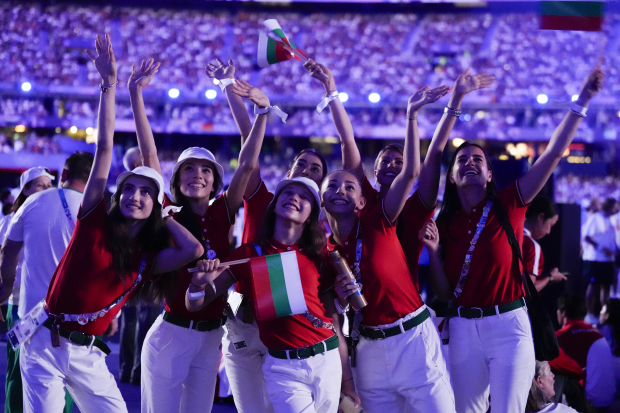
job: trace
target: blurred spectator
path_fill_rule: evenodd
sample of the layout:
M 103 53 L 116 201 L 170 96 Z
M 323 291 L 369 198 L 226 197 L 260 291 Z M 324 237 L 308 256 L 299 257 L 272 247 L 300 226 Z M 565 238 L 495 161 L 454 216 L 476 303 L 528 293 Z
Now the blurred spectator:
M 612 352 L 616 386 L 616 391 L 620 390 L 620 299 L 615 298 L 611 298 L 602 308 L 599 319 L 600 322 L 597 328 L 606 340 Z
M 526 406 L 526 413 L 534 413 L 538 412 L 545 413 L 551 412 L 558 413 L 577 413 L 577 411 L 565 405 L 556 403 L 552 403 L 552 399 L 555 394 L 554 383 L 554 375 L 551 371 L 549 364 L 545 361 L 536 361 L 535 373 L 530 390 Z

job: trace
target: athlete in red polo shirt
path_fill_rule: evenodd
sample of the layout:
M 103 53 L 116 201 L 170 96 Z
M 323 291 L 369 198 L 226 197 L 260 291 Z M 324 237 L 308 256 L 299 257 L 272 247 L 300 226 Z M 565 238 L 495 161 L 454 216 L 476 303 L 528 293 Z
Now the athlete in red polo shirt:
M 60 412 L 65 404 L 65 386 L 81 410 L 91 412 L 128 412 L 119 390 L 103 359 L 110 349 L 95 336 L 103 334 L 130 294 L 137 291 L 154 275 L 173 271 L 201 255 L 204 248 L 182 226 L 169 219 L 164 223 L 162 216 L 163 191 L 163 179 L 157 171 L 147 167 L 139 167 L 119 175 L 109 215 L 103 197 L 112 161 L 115 114 L 116 66 L 109 34 L 102 39 L 98 34 L 96 42 L 97 57 L 88 52 L 102 78 L 97 143 L 93 166 L 86 187 L 72 238 L 52 278 L 45 301 L 45 307 L 49 317 L 23 345 L 20 358 L 23 381 L 24 411 L 31 413 Z M 160 277 L 154 284 L 168 277 Z
M 449 307 L 450 369 L 456 402 L 461 412 L 487 412 L 489 391 L 492 395 L 493 410 L 511 413 L 523 412 L 534 371 L 534 351 L 529 320 L 524 304 L 520 265 L 516 266 L 508 239 L 495 212 L 498 203 L 502 206 L 509 218 L 518 240 L 522 242 L 526 207 L 541 189 L 555 168 L 572 139 L 591 99 L 602 87 L 603 73 L 599 64 L 585 80 L 578 99 L 555 132 L 547 148 L 527 174 L 500 192 L 496 192 L 494 176 L 489 158 L 481 147 L 468 141 L 459 147 L 451 160 L 447 174 L 443 209 L 438 219 L 439 231 L 433 222 L 427 223 L 420 233 L 421 240 L 429 248 L 433 288 L 440 299 L 453 301 Z M 442 253 L 438 252 L 439 238 L 442 244 Z
M 227 261 L 296 250 L 301 284 L 308 311 L 304 314 L 295 314 L 267 320 L 257 320 L 261 340 L 269 350 L 262 368 L 269 398 L 276 412 L 309 412 L 326 413 L 336 411 L 341 391 L 359 403 L 349 365 L 346 343 L 342 334 L 340 321 L 334 305 L 334 273 L 326 258 L 325 239 L 319 223 L 320 203 L 318 188 L 314 182 L 304 177 L 297 177 L 280 182 L 276 189 L 276 196 L 267 211 L 263 236 L 254 244 L 244 244 L 229 256 Z M 187 295 L 187 307 L 194 312 L 228 289 L 234 282 L 238 282 L 239 290 L 248 297 L 254 297 L 252 275 L 249 263 L 218 268 L 219 261 L 199 261 L 199 267 L 203 272 L 195 273 Z M 245 380 L 255 380 L 258 378 L 247 376 Z
M 185 305 L 185 292 L 191 281 L 191 275 L 185 266 L 180 272 L 173 293 L 166 296 L 164 313 L 155 322 L 147 334 L 142 354 L 142 412 L 199 412 L 210 410 L 213 400 L 220 355 L 219 349 L 224 331 L 222 327 L 226 320 L 223 313 L 227 297 L 220 297 L 198 312 L 189 312 Z M 239 157 L 239 164 L 227 190 L 217 198 L 223 188 L 223 168 L 206 148 L 188 148 L 180 156 L 172 171 L 170 190 L 176 205 L 183 207 L 173 218 L 192 233 L 194 237 L 204 245 L 205 257 L 211 259 L 228 256 L 229 248 L 228 236 L 245 189 L 248 177 L 258 165 L 258 157 L 264 135 L 267 113 L 258 116 Z M 136 71 L 135 67 L 129 82 L 129 86 L 140 150 L 145 163 L 160 171 L 160 166 L 152 133 L 144 109 L 141 90 L 154 76 L 159 65 L 151 59 Z M 235 92 L 249 98 L 261 108 L 269 108 L 269 99 L 259 90 L 245 83 L 235 84 Z
M 423 105 L 436 101 L 447 93 L 448 88 L 442 87 L 431 90 L 426 86 L 410 98 L 408 108 L 408 120 L 403 171 L 397 176 L 383 198 L 363 214 L 366 204 L 361 191 L 362 170 L 361 165 L 353 172 L 337 171 L 327 175 L 322 187 L 322 201 L 333 232 L 328 241 L 328 250 L 337 250 L 354 270 L 368 304 L 355 314 L 351 335 L 354 344 L 352 350 L 356 385 L 365 411 L 370 413 L 403 411 L 403 403 L 411 410 L 429 412 L 455 412 L 454 399 L 441 350 L 437 331 L 410 275 L 405 257 L 397 237 L 395 223 L 403 207 L 413 183 L 419 172 L 419 139 L 417 131 L 416 116 Z M 341 276 L 335 283 L 342 307 L 346 307 L 346 297 L 358 288 L 345 276 Z

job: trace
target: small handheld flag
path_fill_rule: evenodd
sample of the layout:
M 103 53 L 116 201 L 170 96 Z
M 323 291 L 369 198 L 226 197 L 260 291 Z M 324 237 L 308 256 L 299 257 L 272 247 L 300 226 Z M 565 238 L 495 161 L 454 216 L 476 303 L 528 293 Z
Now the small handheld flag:
M 283 253 L 258 257 L 250 259 L 255 307 L 257 320 L 268 320 L 280 317 L 304 313 L 308 310 L 303 293 L 296 250 Z
M 257 55 L 257 59 L 259 67 L 265 67 L 277 63 L 292 59 L 293 55 L 285 49 L 285 45 L 283 42 L 279 42 L 269 37 L 265 33 L 261 32 L 259 34 L 259 41 Z
M 306 54 L 298 48 L 296 44 L 290 39 L 286 36 L 276 19 L 268 19 L 263 22 L 264 25 L 272 34 L 275 37 L 276 43 L 281 42 L 285 48 L 287 47 L 293 50 L 288 50 L 293 53 L 293 57 L 297 60 L 307 60 Z M 261 40 L 259 37 L 259 66 L 264 67 L 261 63 Z M 273 63 L 278 63 L 284 60 L 278 60 Z
M 604 2 L 598 1 L 584 1 L 541 1 L 541 29 L 550 30 L 598 31 L 602 30 L 603 15 L 604 9 Z

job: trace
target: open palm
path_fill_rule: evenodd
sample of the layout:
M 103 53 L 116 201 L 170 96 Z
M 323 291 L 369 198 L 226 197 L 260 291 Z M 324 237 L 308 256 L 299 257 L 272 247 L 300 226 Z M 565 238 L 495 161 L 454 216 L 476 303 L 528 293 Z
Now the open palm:
M 117 70 L 115 58 L 109 34 L 105 34 L 104 38 L 97 34 L 95 45 L 97 55 L 95 56 L 91 51 L 87 49 L 86 52 L 95 65 L 97 71 L 106 82 L 112 83 L 116 81 L 117 77 Z
M 237 80 L 237 84 L 232 84 L 232 92 L 240 96 L 247 98 L 260 107 L 264 108 L 270 106 L 270 102 L 266 95 L 259 89 L 251 85 L 243 80 Z
M 408 107 L 408 111 L 416 111 L 420 109 L 424 105 L 435 102 L 447 94 L 450 90 L 450 88 L 446 86 L 442 86 L 432 89 L 427 85 L 412 95 L 409 100 Z
M 475 75 L 469 75 L 470 69 L 468 69 L 458 77 L 455 82 L 454 89 L 454 93 L 464 95 L 473 91 L 491 86 L 491 84 L 495 81 L 495 77 L 487 72 Z
M 152 57 L 148 62 L 142 61 L 140 68 L 136 72 L 136 67 L 135 63 L 132 67 L 132 73 L 128 81 L 128 90 L 135 90 L 140 89 L 146 86 L 153 78 L 158 71 L 160 64 L 159 62 L 154 64 L 154 60 Z
M 234 78 L 235 71 L 235 67 L 231 59 L 228 60 L 228 65 L 224 64 L 222 60 L 216 58 L 217 65 L 210 63 L 206 66 L 205 72 L 209 78 L 213 78 L 219 80 L 227 78 L 232 79 Z

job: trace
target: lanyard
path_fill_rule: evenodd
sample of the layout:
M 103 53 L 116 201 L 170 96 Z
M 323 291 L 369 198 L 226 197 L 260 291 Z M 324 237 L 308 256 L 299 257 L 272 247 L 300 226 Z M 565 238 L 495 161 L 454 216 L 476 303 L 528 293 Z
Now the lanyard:
M 64 209 L 65 214 L 72 228 L 73 228 L 75 224 L 71 215 L 71 212 L 68 205 L 64 192 L 62 188 L 59 188 L 58 191 L 59 196 Z
M 84 325 L 91 321 L 95 321 L 99 318 L 102 317 L 114 307 L 120 304 L 124 298 L 136 288 L 142 279 L 142 274 L 146 266 L 146 254 L 143 254 L 137 278 L 131 286 L 120 296 L 116 300 L 106 307 L 95 312 L 79 314 L 69 314 L 61 313 L 59 318 L 63 321 L 67 322 L 72 321 L 77 321 L 80 325 Z
M 477 227 L 474 236 L 470 242 L 470 246 L 466 254 L 465 261 L 464 261 L 460 277 L 454 292 L 455 299 L 459 298 L 462 294 L 464 285 L 467 279 L 469 270 L 471 265 L 472 256 L 479 237 L 487 222 L 489 213 L 493 203 L 492 201 L 488 201 L 484 208 L 483 207 L 483 212 L 479 222 L 476 226 Z

